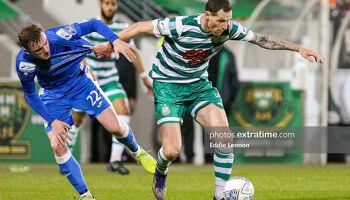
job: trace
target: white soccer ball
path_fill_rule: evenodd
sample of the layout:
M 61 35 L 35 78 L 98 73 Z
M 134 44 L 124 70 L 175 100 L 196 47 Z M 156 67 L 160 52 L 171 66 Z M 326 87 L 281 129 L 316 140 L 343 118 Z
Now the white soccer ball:
M 252 183 L 247 179 L 243 177 L 241 177 L 237 176 L 239 177 L 234 177 L 229 180 L 226 184 L 224 191 L 224 199 L 227 200 L 252 200 L 254 196 L 254 187 Z

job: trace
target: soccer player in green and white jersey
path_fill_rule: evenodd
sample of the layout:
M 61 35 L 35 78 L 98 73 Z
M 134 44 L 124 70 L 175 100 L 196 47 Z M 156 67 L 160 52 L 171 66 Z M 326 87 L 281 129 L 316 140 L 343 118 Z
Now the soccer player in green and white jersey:
M 128 102 L 128 98 L 119 80 L 119 75 L 116 66 L 116 57 L 115 52 L 111 51 L 99 57 L 92 55 L 88 55 L 85 61 L 87 65 L 93 72 L 93 73 L 97 78 L 101 88 L 112 103 L 114 108 L 118 115 L 118 118 L 128 124 L 130 123 L 130 110 Z M 101 20 L 116 34 L 127 27 L 128 27 L 128 24 L 114 19 L 114 17 L 118 7 L 118 0 L 100 0 L 100 4 L 101 12 L 99 16 L 90 20 Z M 112 145 L 110 159 L 107 169 L 110 172 L 117 172 L 121 174 L 128 174 L 129 170 L 123 166 L 121 159 L 124 149 L 124 145 L 118 142 L 116 138 L 112 136 Z M 68 145 L 69 149 L 72 151 L 75 144 L 79 129 L 85 115 L 85 113 L 74 110 L 75 111 L 73 115 L 74 119 L 74 125 L 69 132 L 72 138 Z M 136 59 L 133 64 L 139 73 L 150 95 L 152 92 L 152 86 L 147 77 L 147 73 L 144 70 L 138 50 L 135 51 Z M 96 44 L 107 41 L 104 37 L 97 33 L 93 32 L 84 38 L 94 45 Z M 132 39 L 128 43 L 133 46 L 135 45 Z
M 196 121 L 203 127 L 225 127 L 228 132 L 229 126 L 226 115 L 223 109 L 221 98 L 217 90 L 208 80 L 207 71 L 209 60 L 220 46 L 229 40 L 244 40 L 267 49 L 278 50 L 287 50 L 297 52 L 306 59 L 313 63 L 313 56 L 316 61 L 321 63 L 322 59 L 317 53 L 287 41 L 266 35 L 255 33 L 232 20 L 232 8 L 228 0 L 208 0 L 205 13 L 189 16 L 182 16 L 135 23 L 117 34 L 122 40 L 127 41 L 141 33 L 153 34 L 158 37 L 164 36 L 165 39 L 155 58 L 150 76 L 154 80 L 153 87 L 155 98 L 155 110 L 162 140 L 162 145 L 158 154 L 156 171 L 154 179 L 153 193 L 158 200 L 164 199 L 166 191 L 166 180 L 168 167 L 181 151 L 181 139 L 180 126 L 184 112 L 190 112 Z M 233 153 L 217 150 L 214 155 L 215 189 L 214 199 L 219 200 L 223 199 L 223 193 L 224 185 L 231 175 L 233 160 Z M 104 52 L 96 52 L 100 55 Z

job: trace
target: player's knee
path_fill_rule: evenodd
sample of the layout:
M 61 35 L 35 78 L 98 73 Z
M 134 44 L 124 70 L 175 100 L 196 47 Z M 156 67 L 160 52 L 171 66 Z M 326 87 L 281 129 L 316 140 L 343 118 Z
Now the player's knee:
M 52 143 L 51 142 L 51 147 L 53 150 L 55 155 L 60 157 L 61 156 L 65 155 L 66 151 L 67 153 L 67 148 L 66 146 L 62 146 L 62 145 L 56 142 Z
M 131 114 L 130 110 L 128 106 L 121 106 L 117 109 L 116 110 L 118 115 L 130 115 Z
M 111 126 L 109 131 L 114 135 L 118 137 L 121 137 L 125 135 L 126 129 L 123 124 L 119 123 L 120 124 L 116 124 L 112 126 Z
M 172 145 L 172 146 L 165 148 L 163 148 L 163 152 L 165 157 L 169 160 L 173 160 L 180 154 L 181 150 L 181 145 Z

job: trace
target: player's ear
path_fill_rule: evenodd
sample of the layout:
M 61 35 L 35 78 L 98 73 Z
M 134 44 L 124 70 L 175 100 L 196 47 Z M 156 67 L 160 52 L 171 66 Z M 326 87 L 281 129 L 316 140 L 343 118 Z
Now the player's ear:
M 209 11 L 205 11 L 204 14 L 206 16 L 211 16 L 211 13 Z

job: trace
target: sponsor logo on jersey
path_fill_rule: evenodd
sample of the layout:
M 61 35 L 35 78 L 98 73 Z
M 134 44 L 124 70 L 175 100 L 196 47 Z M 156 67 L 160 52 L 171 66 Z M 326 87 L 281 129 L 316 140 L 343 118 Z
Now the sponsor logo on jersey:
M 28 72 L 33 72 L 35 69 L 35 65 L 33 63 L 25 62 L 20 62 L 19 69 L 20 71 L 24 72 L 24 75 L 28 75 Z
M 210 49 L 208 50 L 192 50 L 186 51 L 185 56 L 184 54 L 184 59 L 189 60 L 188 63 L 190 65 L 195 65 L 200 64 L 204 62 L 205 62 L 208 57 L 212 52 Z
M 74 25 L 72 24 L 70 25 L 68 25 L 63 27 L 56 32 L 56 34 L 66 40 L 70 40 L 74 34 L 75 35 L 77 32 L 77 31 Z
M 169 29 L 172 30 L 176 28 L 176 23 L 174 22 L 169 22 Z
M 161 110 L 161 114 L 164 116 L 168 115 L 168 113 L 169 115 L 171 111 L 169 107 L 165 104 L 164 104 Z

